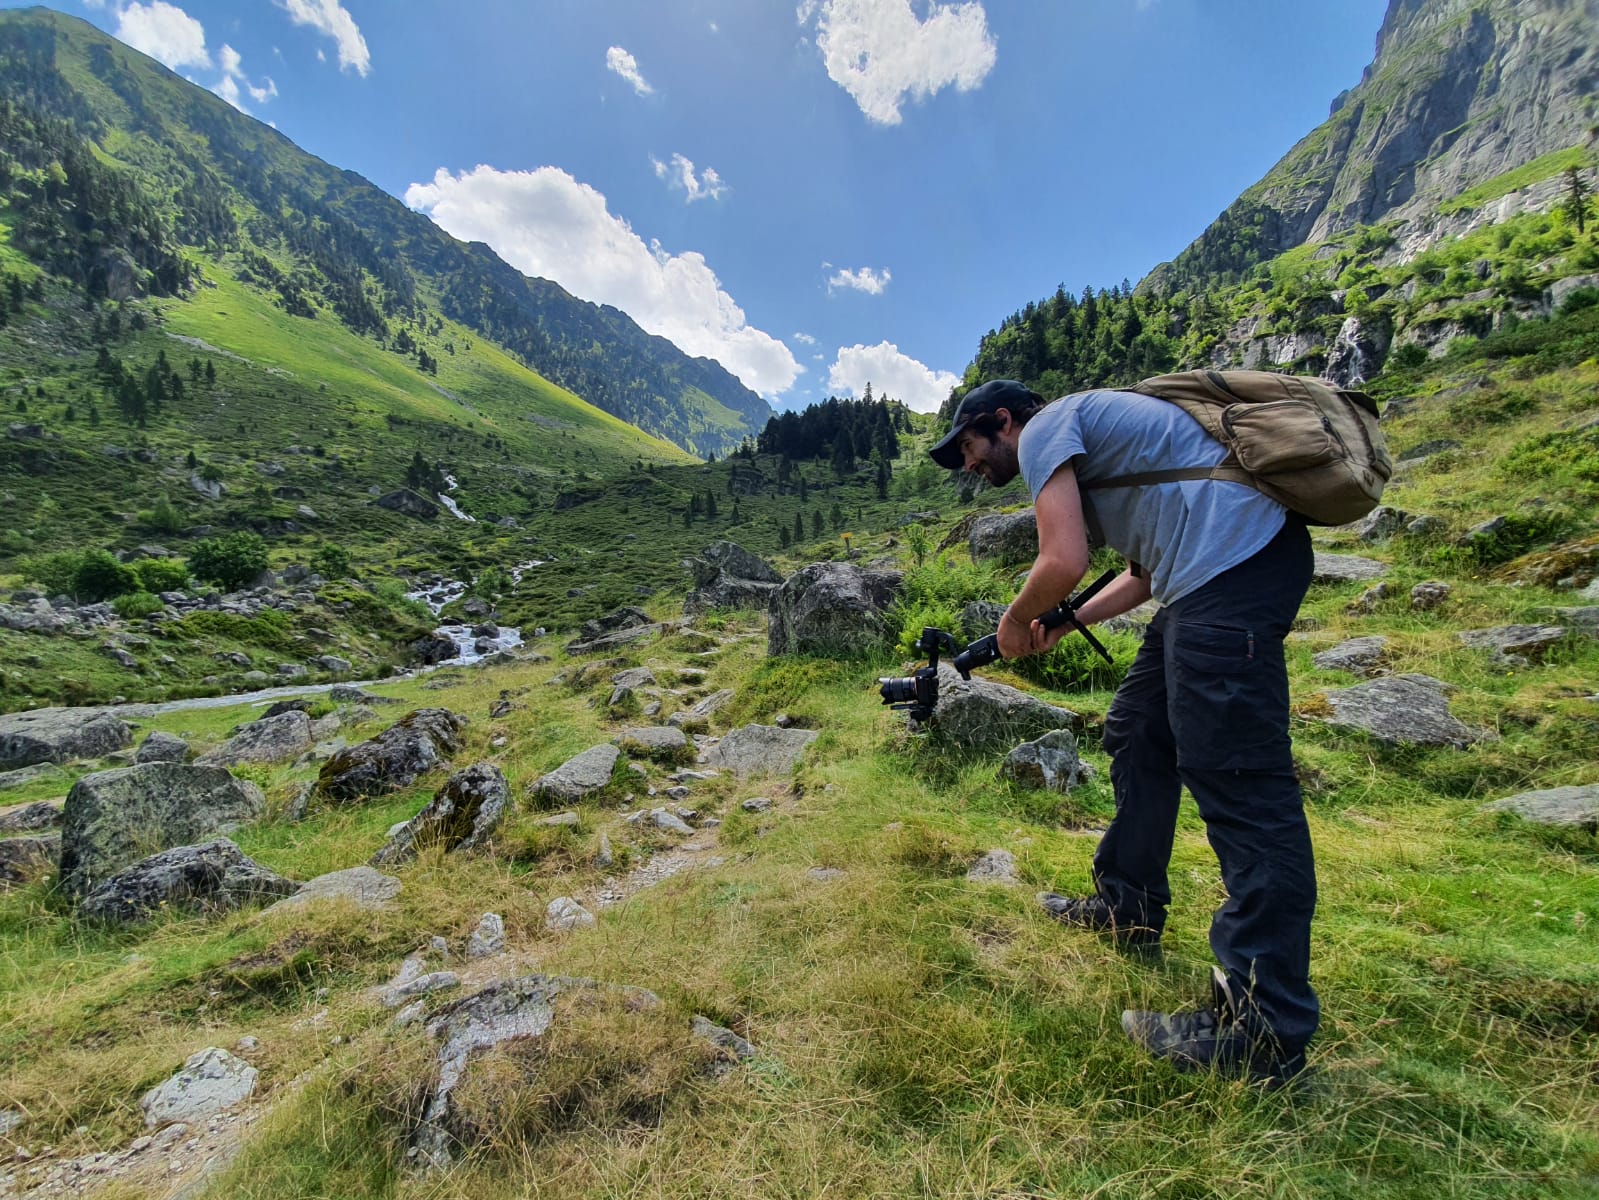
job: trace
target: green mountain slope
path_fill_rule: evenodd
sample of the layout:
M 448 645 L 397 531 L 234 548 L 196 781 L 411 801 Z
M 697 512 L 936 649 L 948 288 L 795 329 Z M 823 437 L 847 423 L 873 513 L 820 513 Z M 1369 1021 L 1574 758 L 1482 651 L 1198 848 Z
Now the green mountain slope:
M 113 299 L 182 289 L 186 280 L 180 267 L 157 270 L 148 247 L 154 241 L 170 258 L 174 246 L 192 246 L 224 259 L 239 255 L 251 268 L 247 277 L 293 314 L 331 316 L 355 331 L 386 341 L 399 321 L 427 326 L 444 317 L 492 339 L 552 380 L 615 415 L 701 455 L 726 452 L 761 429 L 771 408 L 713 361 L 689 358 L 664 339 L 650 336 L 619 311 L 578 301 L 553 282 L 523 277 L 482 245 L 464 245 L 360 177 L 305 154 L 281 135 L 77 19 L 35 9 L 0 13 L 0 100 L 10 111 L 9 129 L 25 121 L 52 123 L 49 141 L 66 141 L 64 121 L 84 144 L 63 148 L 54 160 L 68 166 L 93 159 L 106 179 L 137 194 L 127 207 L 151 229 L 130 237 L 128 216 L 91 204 L 93 228 L 47 216 L 56 196 L 46 180 L 17 194 L 26 245 L 39 252 L 66 236 L 79 252 L 54 268 L 74 266 L 80 282 Z M 7 145 L 8 157 L 26 169 L 50 171 Z

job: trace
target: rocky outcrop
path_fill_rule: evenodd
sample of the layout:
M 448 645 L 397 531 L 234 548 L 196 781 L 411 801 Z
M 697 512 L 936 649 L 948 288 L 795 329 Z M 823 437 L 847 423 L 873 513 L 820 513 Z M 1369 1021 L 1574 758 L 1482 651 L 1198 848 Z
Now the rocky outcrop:
M 579 637 L 565 645 L 566 653 L 575 655 L 607 652 L 658 636 L 664 627 L 651 621 L 647 614 L 635 607 L 627 606 L 585 623 L 580 629 Z
M 265 805 L 263 793 L 255 784 L 237 779 L 223 767 L 194 764 L 150 763 L 101 772 L 80 778 L 68 794 L 63 811 L 61 885 L 68 894 L 79 898 L 117 871 L 154 853 L 195 843 L 262 817 Z
M 211 1047 L 195 1052 L 176 1075 L 146 1093 L 140 1100 L 147 1128 L 153 1128 L 175 1122 L 200 1122 L 245 1101 L 255 1090 L 259 1074 L 255 1068 L 223 1049 Z
M 535 782 L 531 790 L 541 802 L 553 805 L 578 802 L 607 786 L 610 782 L 616 764 L 622 753 L 615 745 L 597 745 L 571 758 L 555 770 L 543 776 Z
M 1085 777 L 1087 769 L 1079 758 L 1077 739 L 1070 730 L 1063 728 L 1054 730 L 1035 740 L 1021 743 L 1009 753 L 1001 767 L 1003 777 L 1028 787 L 1065 793 L 1069 792 Z
M 414 859 L 420 849 L 438 845 L 447 853 L 484 846 L 499 826 L 509 806 L 509 786 L 498 766 L 481 762 L 454 774 L 418 814 L 402 826 L 371 859 L 371 865 L 379 867 L 399 864 Z
M 732 731 L 702 753 L 698 759 L 703 765 L 730 770 L 741 776 L 791 773 L 805 750 L 819 735 L 813 730 L 757 725 L 748 725 Z
M 1037 557 L 1038 550 L 1036 513 L 1029 509 L 1021 512 L 981 517 L 973 524 L 969 538 L 969 552 L 974 562 L 994 561 L 1002 565 L 1017 565 L 1031 562 Z
M 712 542 L 699 557 L 684 562 L 693 579 L 694 588 L 685 599 L 683 611 L 685 616 L 692 616 L 716 608 L 744 608 L 765 609 L 771 593 L 782 581 L 782 576 L 762 559 L 730 541 Z
M 142 860 L 100 882 L 80 901 L 79 917 L 114 924 L 130 924 L 145 921 L 157 912 L 168 909 L 214 913 L 234 909 L 254 900 L 285 897 L 297 891 L 301 884 L 262 867 L 227 839 L 217 839 L 203 844 L 174 848 Z
M 341 803 L 384 794 L 413 784 L 418 777 L 444 763 L 448 757 L 459 749 L 466 719 L 443 708 L 417 709 L 368 741 L 339 751 L 323 766 L 318 778 L 317 793 Z
M 198 763 L 231 766 L 246 762 L 276 763 L 294 759 L 312 745 L 313 739 L 310 717 L 302 710 L 290 710 L 262 718 L 243 726 L 235 736 L 197 759 Z
M 440 506 L 409 488 L 402 488 L 384 495 L 373 501 L 375 505 L 419 520 L 430 521 L 435 520 L 440 512 Z
M 351 904 L 358 909 L 379 909 L 387 907 L 403 888 L 400 880 L 364 865 L 318 876 L 305 883 L 295 892 L 271 907 L 276 910 L 328 901 Z
M 132 745 L 132 731 L 126 723 L 101 709 L 85 708 L 48 708 L 0 715 L 0 770 L 23 767 L 41 763 L 61 763 L 74 759 L 95 759 Z
M 963 680 L 951 666 L 941 663 L 938 671 L 939 701 L 926 727 L 933 736 L 960 750 L 986 753 L 1007 751 L 1021 740 L 1036 739 L 1061 728 L 1079 733 L 1085 724 L 1081 715 L 1049 704 L 1015 688 L 978 678 Z
M 769 606 L 768 655 L 803 654 L 849 657 L 871 652 L 888 641 L 891 632 L 886 613 L 901 589 L 902 577 L 897 571 L 866 571 L 848 564 L 826 562 L 806 566 L 787 579 L 772 595 Z
M 1530 822 L 1557 828 L 1577 829 L 1592 834 L 1599 834 L 1599 784 L 1586 784 L 1523 792 L 1482 806 L 1482 812 L 1511 812 Z
M 1424 675 L 1405 675 L 1372 680 L 1349 689 L 1327 693 L 1325 698 L 1330 712 L 1325 718 L 1331 725 L 1363 731 L 1377 741 L 1398 746 L 1442 746 L 1462 748 L 1483 740 L 1498 740 L 1495 732 L 1465 725 L 1450 714 L 1447 697 L 1448 685 Z

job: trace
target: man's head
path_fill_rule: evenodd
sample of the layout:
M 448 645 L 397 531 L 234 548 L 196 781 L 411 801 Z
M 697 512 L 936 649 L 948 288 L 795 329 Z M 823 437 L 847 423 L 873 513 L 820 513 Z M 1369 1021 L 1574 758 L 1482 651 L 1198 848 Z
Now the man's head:
M 962 469 L 981 475 L 995 486 L 1004 486 L 1020 472 L 1016 446 L 1022 427 L 1045 404 L 1041 396 L 1014 380 L 993 380 L 971 389 L 956 408 L 949 434 L 930 450 L 932 458 L 941 466 L 951 470 Z

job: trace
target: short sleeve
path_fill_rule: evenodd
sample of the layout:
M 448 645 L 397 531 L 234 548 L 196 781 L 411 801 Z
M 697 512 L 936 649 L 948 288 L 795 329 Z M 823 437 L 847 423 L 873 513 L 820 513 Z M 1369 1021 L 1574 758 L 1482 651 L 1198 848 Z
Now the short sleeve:
M 1085 453 L 1077 405 L 1072 403 L 1073 397 L 1066 397 L 1048 406 L 1031 419 L 1023 429 L 1018 442 L 1018 459 L 1021 472 L 1035 503 L 1042 488 L 1062 465 Z

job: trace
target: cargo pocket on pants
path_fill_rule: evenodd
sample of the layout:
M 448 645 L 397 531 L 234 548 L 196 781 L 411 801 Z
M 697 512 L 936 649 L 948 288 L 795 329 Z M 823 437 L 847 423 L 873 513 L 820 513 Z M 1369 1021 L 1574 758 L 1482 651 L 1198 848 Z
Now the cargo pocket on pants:
M 1281 644 L 1270 639 L 1259 640 L 1250 628 L 1214 624 L 1174 622 L 1169 628 L 1169 715 L 1175 738 L 1179 768 L 1267 770 L 1291 765 L 1287 729 L 1287 686 Z

